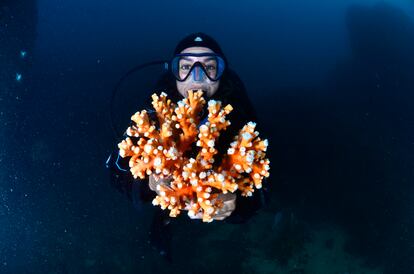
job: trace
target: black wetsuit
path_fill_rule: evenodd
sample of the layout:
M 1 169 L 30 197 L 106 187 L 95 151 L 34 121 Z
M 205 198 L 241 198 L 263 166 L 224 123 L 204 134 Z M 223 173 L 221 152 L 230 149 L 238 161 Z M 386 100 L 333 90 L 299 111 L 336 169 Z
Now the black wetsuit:
M 228 115 L 227 119 L 231 121 L 231 125 L 224 131 L 220 135 L 216 148 L 220 151 L 226 151 L 233 138 L 238 132 L 247 122 L 252 121 L 257 122 L 257 117 L 253 108 L 246 94 L 244 86 L 238 77 L 234 72 L 228 71 L 222 78 L 217 95 L 207 99 L 208 100 L 213 99 L 221 101 L 223 106 L 230 104 L 233 106 L 233 111 Z M 109 157 L 106 163 L 107 168 L 110 170 L 111 184 L 122 193 L 132 202 L 136 208 L 140 208 L 143 203 L 150 203 L 157 194 L 150 190 L 148 184 L 148 179 L 142 180 L 138 179 L 134 179 L 129 170 L 128 164 L 129 158 L 123 158 L 118 155 L 119 151 L 117 148 Z M 238 192 L 236 200 L 236 208 L 229 217 L 220 222 L 239 224 L 247 221 L 264 205 L 267 198 L 266 191 L 266 182 L 263 183 L 264 188 L 256 191 L 252 197 L 242 197 Z M 155 212 L 151 228 L 150 237 L 151 243 L 163 254 L 169 259 L 170 249 L 169 243 L 171 236 L 171 226 L 169 221 L 168 210 L 162 210 L 160 209 Z M 175 80 L 170 75 L 166 74 L 159 81 L 156 86 L 155 90 L 160 91 L 165 91 L 171 99 L 175 102 L 182 99 L 175 87 Z M 151 108 L 147 107 L 150 116 L 155 120 L 155 114 Z M 203 113 L 202 120 L 206 118 L 207 113 Z

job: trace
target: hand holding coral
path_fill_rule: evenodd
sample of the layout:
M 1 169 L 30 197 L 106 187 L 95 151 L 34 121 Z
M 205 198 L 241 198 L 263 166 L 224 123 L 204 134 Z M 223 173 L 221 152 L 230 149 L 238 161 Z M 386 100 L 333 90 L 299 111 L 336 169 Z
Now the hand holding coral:
M 261 140 L 253 122 L 246 124 L 235 137 L 226 154 L 222 155 L 223 159 L 220 166 L 214 165 L 215 157 L 219 152 L 214 146 L 220 135 L 231 123 L 225 117 L 233 110 L 230 105 L 222 107 L 221 102 L 212 100 L 208 101 L 208 122 L 199 126 L 200 120 L 199 114 L 205 104 L 202 91 L 189 91 L 189 96 L 176 104 L 170 101 L 164 92 L 159 96 L 153 95 L 153 106 L 156 111 L 159 124 L 158 130 L 155 121 L 151 121 L 146 111 L 138 112 L 130 118 L 136 123 L 127 130 L 128 137 L 119 144 L 121 157 L 131 157 L 129 161 L 130 170 L 134 177 L 144 178 L 150 176 L 150 188 L 158 194 L 152 203 L 170 211 L 170 216 L 175 217 L 183 210 L 188 211 L 189 218 L 201 218 L 205 222 L 210 222 L 215 219 L 222 220 L 231 214 L 235 207 L 235 191 L 239 190 L 243 196 L 251 196 L 256 188 L 261 188 L 263 177 L 269 177 L 269 160 L 265 158 L 268 144 L 266 140 Z M 187 153 L 192 147 L 193 142 L 199 147 L 197 157 L 189 158 Z

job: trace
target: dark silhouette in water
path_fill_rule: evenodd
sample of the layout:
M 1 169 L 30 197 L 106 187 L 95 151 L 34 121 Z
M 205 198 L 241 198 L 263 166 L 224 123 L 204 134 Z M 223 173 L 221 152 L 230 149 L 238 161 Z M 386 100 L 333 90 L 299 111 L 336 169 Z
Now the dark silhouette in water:
M 310 222 L 332 222 L 340 224 L 350 232 L 351 238 L 347 245 L 347 251 L 362 256 L 371 266 L 384 266 L 387 273 L 413 273 L 414 252 L 412 227 L 413 223 L 412 186 L 413 177 L 412 164 L 414 158 L 413 133 L 414 115 L 413 110 L 414 92 L 414 25 L 410 18 L 398 9 L 383 3 L 372 7 L 353 6 L 348 9 L 346 19 L 353 56 L 344 60 L 333 70 L 325 87 L 305 90 L 280 90 L 267 100 L 275 102 L 272 106 L 272 113 L 265 116 L 273 118 L 273 149 L 278 148 L 273 165 L 278 167 L 278 185 L 275 194 L 285 207 L 293 206 Z
M 414 92 L 414 21 L 400 10 L 385 4 L 379 4 L 370 8 L 355 6 L 349 9 L 346 16 L 353 56 L 351 60 L 342 67 L 331 89 L 340 96 L 335 99 L 343 99 L 341 109 L 345 119 L 348 115 L 353 124 L 354 135 L 350 131 L 346 134 L 356 141 L 360 150 L 351 155 L 354 159 L 354 174 L 358 174 L 359 180 L 354 179 L 344 196 L 351 196 L 353 191 L 366 194 L 353 194 L 354 198 L 345 200 L 353 209 L 354 216 L 350 214 L 343 220 L 354 236 L 354 242 L 350 243 L 349 249 L 367 256 L 374 263 L 385 262 L 386 273 L 412 273 L 414 260 L 413 235 L 408 228 L 413 226 L 413 207 L 410 203 L 414 188 L 410 182 L 413 178 L 410 165 L 413 159 L 413 134 L 414 114 L 413 110 Z M 346 99 L 354 98 L 354 102 Z M 352 180 L 352 175 L 347 179 Z

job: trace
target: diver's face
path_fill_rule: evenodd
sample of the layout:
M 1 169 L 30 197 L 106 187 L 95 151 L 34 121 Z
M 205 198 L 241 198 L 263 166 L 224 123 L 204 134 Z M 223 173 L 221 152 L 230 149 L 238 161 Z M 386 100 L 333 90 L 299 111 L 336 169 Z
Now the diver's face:
M 193 75 L 189 75 L 189 77 L 183 82 L 176 80 L 177 89 L 183 97 L 188 97 L 188 90 L 193 90 L 202 89 L 204 94 L 208 97 L 210 97 L 217 92 L 218 88 L 219 88 L 220 80 L 216 81 L 211 81 L 207 76 L 201 77 L 194 77 Z M 189 60 L 182 62 L 188 62 L 188 64 L 194 64 L 195 62 L 199 62 L 203 64 L 209 65 L 209 56 L 187 56 Z M 215 53 L 211 49 L 204 47 L 191 47 L 182 51 L 181 53 Z M 179 69 L 189 67 L 187 64 L 183 63 L 181 67 L 181 63 Z M 184 70 L 182 73 L 186 73 Z M 213 66 L 210 67 L 213 68 Z

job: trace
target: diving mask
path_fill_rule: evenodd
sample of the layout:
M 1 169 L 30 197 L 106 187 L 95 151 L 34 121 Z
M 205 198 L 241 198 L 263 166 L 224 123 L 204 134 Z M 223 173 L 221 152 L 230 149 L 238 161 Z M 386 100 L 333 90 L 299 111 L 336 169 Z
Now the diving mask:
M 213 53 L 181 53 L 183 54 L 178 54 L 172 59 L 171 64 L 172 73 L 178 81 L 185 81 L 191 74 L 194 81 L 203 81 L 206 77 L 212 81 L 218 81 L 222 76 L 226 66 L 225 62 L 223 58 L 217 54 Z

